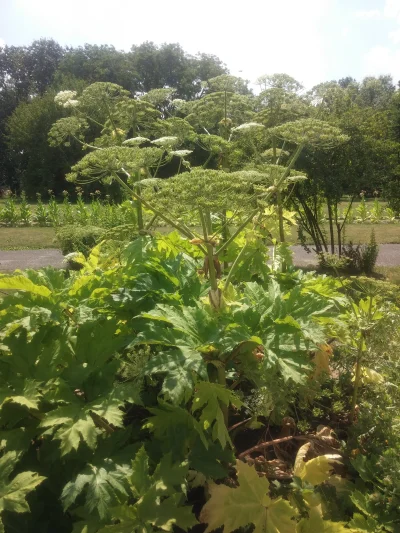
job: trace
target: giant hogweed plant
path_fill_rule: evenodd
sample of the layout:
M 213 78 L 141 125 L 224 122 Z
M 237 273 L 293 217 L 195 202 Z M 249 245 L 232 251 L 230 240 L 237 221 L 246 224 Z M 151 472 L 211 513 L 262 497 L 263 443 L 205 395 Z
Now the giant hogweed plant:
M 260 248 L 266 205 L 277 188 L 285 186 L 303 145 L 301 141 L 288 165 L 235 173 L 195 169 L 159 183 L 147 175 L 176 142 L 166 139 L 162 153 L 134 142 L 108 147 L 96 146 L 72 171 L 75 178 L 117 180 L 140 205 L 180 231 L 169 236 L 139 236 L 134 242 L 113 248 L 112 242 L 105 242 L 94 249 L 88 259 L 79 258 L 82 268 L 65 279 L 63 273 L 51 270 L 0 276 L 0 290 L 4 291 L 0 305 L 0 373 L 2 396 L 0 419 L 3 450 L 16 454 L 14 463 L 3 475 L 2 483 L 19 489 L 3 505 L 2 517 L 5 531 L 72 531 L 76 532 L 171 531 L 176 525 L 185 531 L 201 520 L 211 531 L 223 525 L 227 532 L 253 523 L 257 531 L 286 532 L 325 530 L 335 532 L 348 531 L 344 523 L 327 521 L 330 516 L 321 499 L 308 497 L 330 480 L 332 467 L 329 456 L 311 458 L 302 452 L 289 477 L 297 478 L 298 499 L 287 499 L 287 490 L 259 477 L 254 467 L 234 460 L 252 455 L 252 450 L 237 449 L 232 423 L 257 427 L 268 419 L 276 423 L 290 413 L 297 396 L 307 396 L 312 372 L 309 353 L 344 328 L 337 315 L 345 302 L 334 279 L 324 277 L 285 275 L 281 284 L 262 262 L 252 261 Z M 225 280 L 218 280 L 219 255 L 244 238 Z M 200 514 L 192 509 L 192 490 L 207 485 L 211 497 Z M 240 261 L 253 265 L 256 281 L 238 275 Z M 226 211 L 231 235 L 221 243 L 221 210 Z M 201 223 L 198 233 L 182 221 L 182 214 L 195 215 Z M 198 275 L 199 257 L 203 257 L 203 274 Z M 231 486 L 213 483 L 229 478 Z M 29 503 L 19 504 L 30 490 Z M 253 409 L 261 391 L 264 399 Z M 18 477 L 23 470 L 27 484 Z M 124 134 L 115 131 L 114 139 Z
M 245 257 L 249 247 L 246 243 L 238 253 L 232 264 L 223 289 L 219 285 L 218 280 L 221 268 L 220 257 L 237 236 L 251 224 L 258 224 L 263 215 L 262 204 L 267 204 L 276 196 L 278 208 L 279 226 L 279 241 L 285 242 L 282 193 L 290 184 L 306 176 L 292 174 L 295 163 L 304 147 L 310 145 L 328 148 L 346 140 L 338 129 L 317 120 L 305 119 L 268 130 L 266 134 L 272 137 L 274 165 L 262 165 L 252 172 L 238 172 L 208 171 L 194 168 L 190 173 L 186 172 L 168 180 L 156 181 L 159 168 L 163 160 L 178 154 L 183 162 L 188 151 L 175 149 L 184 139 L 173 136 L 161 137 L 150 142 L 158 148 L 140 147 L 148 139 L 138 136 L 122 140 L 122 136 L 137 132 L 130 121 L 127 125 L 121 118 L 131 117 L 130 108 L 137 100 L 127 101 L 117 93 L 118 99 L 108 117 L 105 136 L 109 139 L 109 128 L 112 128 L 119 145 L 92 151 L 73 167 L 68 179 L 83 182 L 89 182 L 96 179 L 116 180 L 136 202 L 139 231 L 144 229 L 143 206 L 154 213 L 150 226 L 158 217 L 198 244 L 205 256 L 204 270 L 210 281 L 210 302 L 218 311 L 223 305 L 223 290 L 227 291 L 236 268 Z M 214 100 L 224 96 L 224 127 L 229 134 L 228 142 L 234 134 L 245 135 L 257 153 L 253 132 L 265 129 L 262 124 L 245 124 L 232 128 L 227 116 L 227 94 L 213 93 L 203 100 L 213 100 L 214 112 L 218 109 Z M 278 140 L 296 147 L 286 166 L 281 166 L 276 147 Z M 94 85 L 85 90 L 96 95 L 103 102 L 114 98 L 115 88 Z M 50 133 L 50 138 L 57 142 L 64 138 L 62 120 L 57 122 Z M 182 215 L 198 219 L 201 230 L 199 234 L 182 221 Z M 83 101 L 83 110 L 88 96 L 84 93 L 79 101 L 70 108 L 79 110 Z M 213 223 L 216 217 L 222 222 L 217 229 Z M 197 107 L 193 106 L 191 118 L 195 117 Z M 235 230 L 229 231 L 228 226 L 236 226 Z M 221 133 L 221 143 L 226 141 Z M 229 268 L 229 263 L 225 261 L 224 266 Z M 204 102 L 198 104 L 202 110 Z M 232 216 L 227 217 L 228 208 Z M 125 125 L 124 130 L 117 125 Z M 264 260 L 266 255 L 264 246 Z
M 0 409 L 1 444 L 9 465 L 3 480 L 11 494 L 1 512 L 5 531 L 47 531 L 102 532 L 171 530 L 175 525 L 186 531 L 200 521 L 207 523 L 210 531 L 223 525 L 228 532 L 253 522 L 259 530 L 280 532 L 311 531 L 318 524 L 335 532 L 345 530 L 343 523 L 326 521 L 321 499 L 307 505 L 303 497 L 331 479 L 330 457 L 304 462 L 302 454 L 293 469 L 303 503 L 299 506 L 275 491 L 266 479 L 259 478 L 254 468 L 237 461 L 238 487 L 213 484 L 234 474 L 235 456 L 248 453 L 235 448 L 235 433 L 229 430 L 233 421 L 250 418 L 255 425 L 261 415 L 276 421 L 289 412 L 292 397 L 306 393 L 311 369 L 308 351 L 321 344 L 340 327 L 337 313 L 344 303 L 338 282 L 326 277 L 302 276 L 287 290 L 271 276 L 262 283 L 248 282 L 236 288 L 236 296 L 217 314 L 206 300 L 208 284 L 196 274 L 197 262 L 186 253 L 197 248 L 176 233 L 169 239 L 143 236 L 126 245 L 123 251 L 105 253 L 106 242 L 93 250 L 80 272 L 71 272 L 69 278 L 51 269 L 0 276 L 0 290 L 6 291 L 0 304 L 0 372 L 2 401 Z M 190 492 L 208 482 L 211 498 L 200 515 L 193 513 Z M 264 411 L 251 412 L 253 390 L 271 391 Z M 33 489 L 35 494 L 27 502 L 18 504 Z M 248 503 L 254 511 L 248 515 Z

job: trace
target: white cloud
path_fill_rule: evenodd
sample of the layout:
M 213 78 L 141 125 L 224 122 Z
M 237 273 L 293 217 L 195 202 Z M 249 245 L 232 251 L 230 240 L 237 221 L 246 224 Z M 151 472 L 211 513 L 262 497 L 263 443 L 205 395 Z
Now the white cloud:
M 360 19 L 369 20 L 376 20 L 381 18 L 382 14 L 380 10 L 376 9 L 372 9 L 370 10 L 360 10 L 355 13 L 355 16 Z
M 132 44 L 139 44 L 145 41 L 153 41 L 158 44 L 165 42 L 179 42 L 188 53 L 204 52 L 217 55 L 226 63 L 233 73 L 253 81 L 259 76 L 267 73 L 286 72 L 309 87 L 326 78 L 329 66 L 324 57 L 325 38 L 323 24 L 336 0 L 282 0 L 278 2 L 255 0 L 253 9 L 247 9 L 240 3 L 233 4 L 228 8 L 226 2 L 214 0 L 202 0 L 199 9 L 184 0 L 173 0 L 168 8 L 164 0 L 152 0 L 150 13 L 148 4 L 132 0 L 113 0 L 112 5 L 106 0 L 69 0 L 67 11 L 63 3 L 52 0 L 13 0 L 14 12 L 25 20 L 30 31 L 29 36 L 25 33 L 23 38 L 31 40 L 42 37 L 53 37 L 63 45 L 75 45 L 87 42 L 113 44 L 116 48 L 128 50 Z
M 399 44 L 400 42 L 400 28 L 398 28 L 398 29 L 389 33 L 389 38 L 391 42 L 395 45 Z
M 5 46 L 5 44 L 6 44 L 4 39 L 0 38 L 0 48 Z
M 366 76 L 372 75 L 373 76 L 378 76 L 384 74 L 391 74 L 396 83 L 400 78 L 400 49 L 390 49 L 389 47 L 377 46 L 369 50 L 364 58 L 363 73 Z
M 400 0 L 386 0 L 384 8 L 384 16 L 391 19 L 396 19 L 399 23 L 400 21 Z

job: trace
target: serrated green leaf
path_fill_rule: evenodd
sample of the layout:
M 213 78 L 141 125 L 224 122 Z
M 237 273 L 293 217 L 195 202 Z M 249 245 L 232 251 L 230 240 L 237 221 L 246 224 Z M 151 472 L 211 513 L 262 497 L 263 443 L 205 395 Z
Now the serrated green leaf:
M 97 512 L 101 520 L 109 516 L 109 511 L 111 507 L 121 503 L 121 499 L 125 500 L 128 499 L 127 484 L 127 477 L 129 473 L 129 469 L 120 466 L 114 463 L 112 459 L 105 459 L 101 464 L 97 466 L 89 464 L 86 468 L 64 487 L 61 498 L 63 504 L 64 512 L 71 506 L 82 491 L 86 490 L 86 500 L 85 507 L 89 513 Z
M 255 524 L 254 533 L 296 533 L 296 524 L 292 519 L 296 513 L 289 503 L 281 498 L 273 500 L 269 497 L 269 483 L 267 479 L 260 477 L 254 468 L 238 460 L 236 466 L 238 474 L 238 488 L 232 488 L 225 485 L 211 485 L 209 489 L 211 496 L 209 500 L 202 509 L 200 516 L 201 521 L 208 524 L 207 533 L 222 527 L 224 533 L 229 533 L 250 524 Z
M 138 514 L 142 522 L 151 524 L 153 527 L 162 529 L 164 531 L 173 531 L 174 525 L 186 531 L 198 523 L 192 511 L 191 507 L 187 506 L 180 506 L 181 500 L 181 494 L 174 494 L 158 502 L 154 492 L 150 491 L 138 502 L 137 507 Z
M 196 376 L 200 376 L 206 378 L 207 375 L 205 362 L 202 357 L 198 352 L 180 347 L 180 351 L 175 351 L 167 353 L 161 353 L 152 357 L 143 369 L 143 375 L 161 374 L 165 374 L 161 391 L 165 397 L 175 404 L 179 404 L 183 401 L 188 401 L 192 393 Z
M 362 512 L 368 517 L 371 517 L 372 515 L 369 504 L 368 497 L 362 493 L 358 490 L 356 490 L 351 494 L 350 498 L 354 505 Z
M 132 462 L 132 474 L 130 475 L 129 482 L 133 493 L 135 497 L 139 498 L 146 493 L 149 488 L 151 484 L 150 474 L 149 473 L 148 456 L 143 445 L 136 454 L 134 459 Z
M 10 395 L 11 390 L 6 388 L 0 389 L 0 396 L 1 406 L 7 403 L 14 403 L 25 407 L 29 409 L 38 409 L 39 402 L 41 397 L 41 394 L 39 390 L 39 383 L 33 380 L 25 379 L 22 384 L 23 388 L 20 395 Z
M 54 438 L 61 441 L 60 447 L 61 449 L 61 455 L 65 455 L 69 453 L 73 450 L 77 450 L 82 442 L 85 442 L 90 449 L 95 449 L 97 442 L 98 431 L 89 413 L 79 404 L 60 407 L 46 414 L 39 426 L 43 428 L 58 428 L 54 434 Z
M 328 520 L 324 520 L 319 512 L 318 508 L 312 507 L 309 512 L 309 518 L 303 518 L 299 523 L 297 527 L 297 533 L 351 533 L 352 530 L 346 528 L 344 522 L 333 522 Z
M 161 408 L 152 408 L 148 409 L 153 415 L 143 427 L 152 432 L 156 438 L 160 440 L 168 451 L 172 452 L 173 456 L 181 456 L 182 453 L 186 454 L 188 449 L 191 447 L 193 442 L 200 438 L 204 446 L 208 449 L 208 442 L 204 434 L 201 424 L 185 409 L 165 403 L 161 403 Z
M 171 532 L 175 525 L 186 531 L 189 528 L 195 525 L 197 521 L 190 507 L 182 505 L 186 491 L 188 468 L 187 462 L 172 463 L 171 454 L 164 456 L 152 475 L 149 475 L 148 464 L 148 456 L 143 446 L 137 453 L 132 465 L 133 469 L 129 477 L 130 485 L 136 498 L 140 498 L 135 504 L 115 507 L 111 509 L 111 514 L 114 520 L 119 520 L 119 524 L 104 527 L 100 532 L 125 533 L 131 533 L 139 528 L 143 531 L 151 531 L 155 528 Z
M 26 500 L 27 494 L 36 488 L 40 484 L 47 478 L 40 476 L 34 472 L 26 471 L 19 474 L 10 481 L 8 480 L 9 468 L 4 469 L 3 464 L 0 464 L 0 512 L 5 510 L 20 513 L 29 512 L 29 506 Z M 1 463 L 8 461 L 10 465 L 14 468 L 13 458 L 16 456 L 11 452 L 12 455 L 6 454 L 0 459 Z
M 202 410 L 200 417 L 200 422 L 204 430 L 212 429 L 212 437 L 214 441 L 218 440 L 224 449 L 228 442 L 232 447 L 232 444 L 225 422 L 223 413 L 220 404 L 221 403 L 227 407 L 231 404 L 236 408 L 240 408 L 243 404 L 236 394 L 225 387 L 218 384 L 203 381 L 197 384 L 193 400 L 192 411 Z
M 17 275 L 13 276 L 0 276 L 0 289 L 7 290 L 13 290 L 24 291 L 40 296 L 47 298 L 51 296 L 52 292 L 46 287 L 42 285 L 38 285 L 33 282 L 28 278 L 22 275 Z
M 358 513 L 354 513 L 353 517 L 349 524 L 353 528 L 354 528 L 358 531 L 365 531 L 369 533 L 376 533 L 378 526 L 378 524 L 374 518 L 370 517 L 366 518 L 362 515 Z

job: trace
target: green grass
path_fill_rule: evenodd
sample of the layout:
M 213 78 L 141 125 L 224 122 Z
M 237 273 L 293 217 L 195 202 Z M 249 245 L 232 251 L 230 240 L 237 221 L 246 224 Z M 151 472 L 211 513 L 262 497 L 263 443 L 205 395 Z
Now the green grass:
M 28 227 L 12 228 L 0 227 L 0 250 L 11 250 L 32 249 L 57 248 L 58 244 L 54 242 L 55 236 L 55 232 L 54 228 L 46 227 Z
M 54 228 L 46 227 L 22 227 L 16 228 L 0 227 L 0 250 L 34 249 L 47 248 L 57 248 L 58 244 L 54 242 L 55 236 L 55 232 Z M 352 241 L 356 244 L 369 242 L 371 231 L 374 228 L 376 241 L 380 244 L 393 243 L 400 243 L 400 224 L 353 224 L 346 227 L 346 242 Z M 292 234 L 293 241 L 297 242 L 297 230 L 294 226 Z M 168 227 L 158 228 L 163 232 L 168 232 Z M 325 230 L 328 238 L 329 232 L 328 225 L 325 225 Z
M 375 271 L 379 274 L 383 276 L 384 276 L 385 280 L 391 283 L 396 285 L 400 285 L 400 266 L 390 266 L 392 267 L 384 266 L 386 267 L 380 266 L 382 267 L 376 267 Z
M 386 223 L 388 224 L 380 223 L 382 224 L 351 224 L 346 226 L 345 235 L 345 243 L 351 241 L 355 244 L 361 244 L 368 243 L 370 240 L 372 230 L 374 230 L 376 242 L 379 244 L 396 244 L 400 243 L 400 224 L 395 223 L 393 224 Z M 323 228 L 325 232 L 327 243 L 330 243 L 329 225 L 324 223 Z M 297 228 L 293 226 L 292 233 L 292 240 L 297 242 Z M 313 242 L 308 237 L 307 241 L 310 245 Z

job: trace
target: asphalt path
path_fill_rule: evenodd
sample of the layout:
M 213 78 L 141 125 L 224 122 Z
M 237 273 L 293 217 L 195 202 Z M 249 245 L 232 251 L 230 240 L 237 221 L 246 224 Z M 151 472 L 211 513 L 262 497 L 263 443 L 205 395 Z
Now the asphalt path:
M 24 269 L 31 268 L 36 269 L 48 266 L 59 268 L 63 267 L 63 256 L 58 249 L 42 249 L 38 250 L 0 251 L 0 271 L 13 271 L 17 269 Z M 379 247 L 379 253 L 377 261 L 377 266 L 400 266 L 400 244 L 381 244 Z M 293 246 L 294 256 L 294 263 L 299 266 L 317 265 L 317 258 L 314 252 L 308 253 L 301 246 Z

